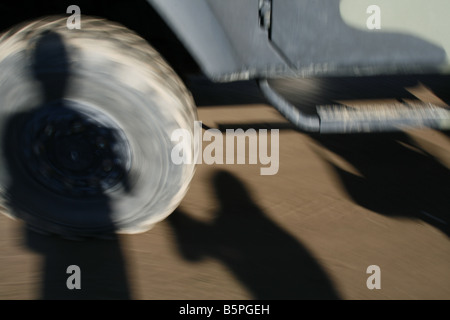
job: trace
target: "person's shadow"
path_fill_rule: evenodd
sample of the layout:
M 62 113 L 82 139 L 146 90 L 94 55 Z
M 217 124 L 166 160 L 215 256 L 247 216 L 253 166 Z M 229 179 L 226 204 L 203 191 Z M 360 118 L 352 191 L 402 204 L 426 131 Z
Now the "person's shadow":
M 308 250 L 294 238 L 268 218 L 260 208 L 255 204 L 243 183 L 231 173 L 224 171 L 219 171 L 214 176 L 213 183 L 221 209 L 212 223 L 203 223 L 191 217 L 179 209 L 168 218 L 176 236 L 179 249 L 182 255 L 189 261 L 198 261 L 203 258 L 212 257 L 221 261 L 232 271 L 235 276 L 249 291 L 255 299 L 340 299 L 327 275 Z
M 11 184 L 6 188 L 7 203 L 12 215 L 23 220 L 27 226 L 24 230 L 24 245 L 43 256 L 43 275 L 40 298 L 45 299 L 130 299 L 130 293 L 124 260 L 119 239 L 115 235 L 108 196 L 101 192 L 95 195 L 101 188 L 96 180 L 87 180 L 93 184 L 86 187 L 83 174 L 99 160 L 92 155 L 97 152 L 89 142 L 85 135 L 89 128 L 80 129 L 80 122 L 87 116 L 79 113 L 64 101 L 71 73 L 70 55 L 61 35 L 50 30 L 39 35 L 34 43 L 30 40 L 32 56 L 31 73 L 40 85 L 43 98 L 39 107 L 12 114 L 7 120 L 3 134 L 3 148 Z M 81 271 L 81 289 L 69 290 L 66 282 L 71 275 L 66 269 L 72 265 L 77 265 Z M 96 239 L 99 233 L 107 234 L 110 239 Z M 60 238 L 61 234 L 67 238 L 73 237 L 83 241 L 76 241 Z M 89 197 L 83 192 L 93 192 L 95 196 Z M 84 234 L 79 230 L 87 230 Z M 82 180 L 83 184 L 77 183 Z
M 374 212 L 391 217 L 398 217 L 416 219 L 426 222 L 450 236 L 450 170 L 436 158 L 416 143 L 406 133 L 400 132 L 398 133 L 346 135 L 312 136 L 316 142 L 344 159 L 356 169 L 357 173 L 350 172 L 342 168 L 333 160 L 323 154 L 323 158 L 336 173 L 350 197 L 359 205 Z

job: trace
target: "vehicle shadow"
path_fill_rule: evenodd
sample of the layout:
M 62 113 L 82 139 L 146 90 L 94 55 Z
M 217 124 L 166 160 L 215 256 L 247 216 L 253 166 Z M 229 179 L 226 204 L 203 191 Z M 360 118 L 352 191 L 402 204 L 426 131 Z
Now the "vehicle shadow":
M 440 230 L 450 237 L 450 197 L 450 170 L 438 160 L 418 145 L 405 133 L 400 132 L 398 133 L 345 135 L 311 136 L 315 142 L 331 151 L 352 165 L 357 172 L 350 172 L 337 165 L 335 161 L 324 155 L 323 158 L 337 175 L 349 196 L 358 204 L 374 212 L 388 216 L 416 219 L 422 220 Z
M 130 299 L 130 293 L 125 264 L 119 239 L 113 234 L 114 224 L 111 219 L 112 211 L 108 196 L 102 193 L 88 199 L 83 197 L 74 198 L 67 195 L 66 190 L 56 190 L 62 185 L 78 175 L 83 176 L 85 167 L 89 167 L 91 159 L 90 155 L 92 150 L 84 141 L 78 131 L 66 135 L 66 128 L 62 128 L 59 135 L 50 133 L 57 132 L 58 121 L 62 121 L 70 127 L 82 117 L 76 110 L 65 105 L 64 98 L 71 75 L 70 59 L 62 37 L 57 33 L 50 31 L 39 35 L 34 44 L 31 72 L 41 87 L 43 98 L 43 104 L 36 108 L 14 113 L 6 120 L 2 142 L 5 165 L 8 170 L 10 184 L 6 188 L 7 206 L 12 215 L 24 221 L 26 226 L 23 232 L 25 246 L 41 255 L 43 259 L 42 283 L 39 295 L 41 299 Z M 71 275 L 67 273 L 67 268 L 73 264 L 81 268 L 81 289 L 69 290 L 66 282 Z M 60 235 L 70 239 L 73 231 L 85 228 L 87 223 L 92 229 L 80 238 L 84 241 L 73 241 L 61 238 Z M 35 132 L 39 138 L 43 130 L 33 130 L 41 125 L 46 126 L 47 140 L 39 142 L 26 133 Z M 100 228 L 103 232 L 108 229 L 109 240 L 93 239 Z M 57 121 L 53 123 L 55 130 L 48 130 L 49 120 L 53 115 Z M 33 147 L 43 142 L 48 150 L 44 152 L 41 147 Z
M 178 210 L 168 218 L 176 236 L 179 250 L 186 259 L 194 262 L 206 257 L 212 257 L 221 261 L 229 268 L 240 282 L 245 285 L 255 299 L 339 299 L 338 295 L 324 270 L 307 249 L 293 237 L 270 220 L 251 198 L 250 193 L 242 182 L 232 174 L 226 171 L 218 171 L 213 178 L 213 182 L 220 208 L 213 223 L 204 223 L 192 218 L 186 213 Z
M 191 75 L 184 80 L 187 87 L 192 94 L 197 107 L 228 106 L 251 104 L 266 104 L 267 101 L 261 92 L 256 81 L 241 81 L 226 83 L 216 83 L 208 79 L 204 76 L 196 75 Z

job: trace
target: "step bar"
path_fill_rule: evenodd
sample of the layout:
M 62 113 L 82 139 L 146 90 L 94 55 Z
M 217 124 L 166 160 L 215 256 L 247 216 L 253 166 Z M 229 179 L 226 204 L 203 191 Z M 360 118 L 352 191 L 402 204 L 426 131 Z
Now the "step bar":
M 311 133 L 321 133 L 325 134 L 340 133 L 356 133 L 387 132 L 398 131 L 415 128 L 429 128 L 441 130 L 450 130 L 450 108 L 436 105 L 431 103 L 411 102 L 398 103 L 379 105 L 364 105 L 352 107 L 337 104 L 331 105 L 320 105 L 316 106 L 316 114 L 308 114 L 300 110 L 272 88 L 267 80 L 260 80 L 259 85 L 264 95 L 268 100 L 281 114 L 301 131 Z

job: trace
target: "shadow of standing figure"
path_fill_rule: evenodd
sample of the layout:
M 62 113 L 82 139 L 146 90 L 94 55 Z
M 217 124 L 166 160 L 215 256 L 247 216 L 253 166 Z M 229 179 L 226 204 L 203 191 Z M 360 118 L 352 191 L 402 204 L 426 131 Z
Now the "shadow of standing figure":
M 391 217 L 398 217 L 422 220 L 450 236 L 450 216 L 449 212 L 450 204 L 450 170 L 437 159 L 416 143 L 404 132 L 399 133 L 343 135 L 313 136 L 316 142 L 344 159 L 356 169 L 358 174 L 346 171 L 337 165 L 331 160 L 324 157 L 325 161 L 333 168 L 351 198 L 359 205 L 380 214 Z
M 108 157 L 114 156 L 112 148 L 107 147 L 115 142 L 116 137 L 113 132 L 95 122 L 64 99 L 70 80 L 70 58 L 62 36 L 56 32 L 46 31 L 32 42 L 31 69 L 33 75 L 40 85 L 44 102 L 38 107 L 14 113 L 7 119 L 3 136 L 3 151 L 11 182 L 6 191 L 7 205 L 13 215 L 25 221 L 27 227 L 24 231 L 25 245 L 43 256 L 43 277 L 40 297 L 44 299 L 130 299 L 130 293 L 124 260 L 119 239 L 114 233 L 114 224 L 111 219 L 111 210 L 108 197 L 104 190 L 111 185 L 105 185 L 105 180 L 112 177 L 110 173 L 115 171 L 116 183 L 120 178 L 126 190 L 127 186 L 125 169 L 109 162 Z M 70 265 L 78 265 L 81 270 L 81 290 L 69 290 L 65 282 L 70 275 L 65 272 Z M 98 236 L 109 237 L 109 240 L 97 239 Z M 75 239 L 84 241 L 71 241 Z
M 220 205 L 220 210 L 212 223 L 203 223 L 192 218 L 187 214 L 179 210 L 173 214 L 168 219 L 175 233 L 180 251 L 187 260 L 194 261 L 200 260 L 204 257 L 212 257 L 221 261 L 229 268 L 240 282 L 246 286 L 255 299 L 339 299 L 338 295 L 323 269 L 310 253 L 294 238 L 271 221 L 253 201 L 245 186 L 233 175 L 225 171 L 220 171 L 215 174 L 213 182 Z

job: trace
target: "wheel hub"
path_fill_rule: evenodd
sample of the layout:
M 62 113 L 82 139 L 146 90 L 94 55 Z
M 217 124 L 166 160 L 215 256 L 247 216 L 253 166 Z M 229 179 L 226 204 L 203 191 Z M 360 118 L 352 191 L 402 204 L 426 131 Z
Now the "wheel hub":
M 69 196 L 97 196 L 125 181 L 131 164 L 131 152 L 129 144 L 123 131 L 112 119 L 96 110 L 83 111 L 79 108 L 74 108 L 65 105 L 59 106 L 52 105 L 38 109 L 26 122 L 23 132 L 23 139 L 22 158 L 26 167 L 36 181 L 55 192 Z

